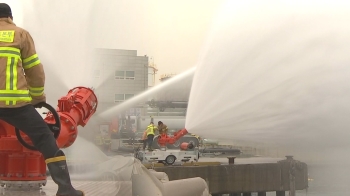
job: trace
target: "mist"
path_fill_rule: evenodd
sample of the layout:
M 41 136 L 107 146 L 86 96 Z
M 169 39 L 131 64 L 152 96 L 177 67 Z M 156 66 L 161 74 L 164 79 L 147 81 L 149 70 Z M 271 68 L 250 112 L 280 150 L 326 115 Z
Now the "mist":
M 39 57 L 44 66 L 46 77 L 45 92 L 50 104 L 56 103 L 58 99 L 66 94 L 68 90 L 76 86 L 82 86 L 91 87 L 89 79 L 91 76 L 91 66 L 93 65 L 92 46 L 92 40 L 89 39 L 92 33 L 89 24 L 90 12 L 93 2 L 88 2 L 80 3 L 76 1 L 24 1 L 22 6 L 24 7 L 23 12 L 24 19 L 23 22 L 23 27 L 30 32 L 34 40 Z
M 194 67 L 200 51 L 209 31 L 210 25 L 218 7 L 223 1 L 210 1 L 206 2 L 200 1 L 169 1 L 153 0 L 147 1 L 127 0 L 113 1 L 103 0 L 99 1 L 91 0 L 82 2 L 65 0 L 61 1 L 27 0 L 29 1 L 13 1 L 7 2 L 12 6 L 16 24 L 24 28 L 30 32 L 35 42 L 38 53 L 47 74 L 46 93 L 50 102 L 54 102 L 71 88 L 77 85 L 81 85 L 97 87 L 101 84 L 93 84 L 90 80 L 96 60 L 93 49 L 98 48 L 137 50 L 139 55 L 147 55 L 151 57 L 158 69 L 156 83 L 159 83 L 159 76 L 166 73 L 180 74 L 190 68 Z
M 175 1 L 151 0 L 147 1 L 127 0 L 110 1 L 106 0 L 73 1 L 63 0 L 36 0 L 16 1 L 6 1 L 13 9 L 15 23 L 29 31 L 34 39 L 39 57 L 44 66 L 46 74 L 46 90 L 48 103 L 53 104 L 71 88 L 77 86 L 98 87 L 102 84 L 93 84 L 90 79 L 95 63 L 94 48 L 104 48 L 137 50 L 138 54 L 152 56 L 159 70 L 159 76 L 163 73 L 181 73 L 197 65 L 192 85 L 186 123 L 186 128 L 191 132 L 205 137 L 244 142 L 248 145 L 259 143 L 283 151 L 283 155 L 294 155 L 296 159 L 308 162 L 349 162 L 348 152 L 350 148 L 348 140 L 350 136 L 348 118 L 350 114 L 350 89 L 347 84 L 350 77 L 348 50 L 350 49 L 349 4 L 341 1 L 227 1 L 219 10 L 217 9 L 223 1 Z M 327 185 L 340 177 L 342 182 L 347 182 L 349 170 L 345 172 L 333 164 L 326 170 L 322 168 L 318 171 L 328 171 L 338 168 L 337 172 Z M 180 83 L 170 81 L 154 89 L 168 96 L 172 95 L 165 93 Z M 143 99 L 149 99 L 150 95 L 138 96 L 113 110 L 123 109 Z M 84 147 L 77 144 L 72 146 L 71 151 L 77 153 Z M 214 25 L 210 26 L 215 14 Z M 323 179 L 327 173 L 318 179 Z
M 102 0 L 97 2 L 95 9 L 99 12 L 94 13 L 96 37 L 103 35 L 103 39 L 96 39 L 95 46 L 100 47 L 126 49 L 137 49 L 139 54 L 151 56 L 158 69 L 158 76 L 171 73 L 179 74 L 195 66 L 198 56 L 209 31 L 212 20 L 223 0 L 208 1 L 194 0 L 189 1 L 183 0 L 149 0 L 145 1 L 133 0 L 120 0 L 116 1 Z M 160 83 L 157 77 L 156 82 Z
M 205 49 L 200 58 L 193 82 L 186 122 L 186 128 L 190 131 L 204 137 L 222 139 L 234 141 L 245 141 L 246 145 L 259 144 L 267 145 L 284 153 L 279 155 L 293 155 L 298 159 L 309 162 L 316 161 L 333 161 L 341 158 L 343 162 L 350 162 L 346 155 L 350 148 L 349 140 L 350 136 L 348 118 L 350 114 L 350 89 L 347 82 L 350 77 L 349 57 L 348 53 L 350 49 L 349 4 L 338 1 L 324 1 L 316 3 L 304 3 L 304 1 L 248 1 L 244 3 L 228 1 L 221 10 L 214 24 L 210 39 L 207 43 Z
M 168 79 L 160 84 L 153 87 L 145 91 L 122 103 L 107 109 L 101 112 L 100 115 L 104 118 L 112 118 L 116 113 L 120 113 L 128 109 L 147 102 L 154 101 L 182 101 L 186 102 L 188 99 L 191 90 L 192 82 L 196 67 L 194 67 L 186 71 L 173 77 Z
M 181 72 L 193 67 L 209 25 L 210 21 L 215 9 L 220 3 L 202 3 L 202 8 L 198 9 L 197 1 L 190 2 L 182 1 L 170 1 L 166 3 L 157 0 L 148 2 L 138 1 L 110 1 L 104 0 L 98 1 L 92 0 L 83 2 L 79 1 L 57 0 L 51 1 L 39 0 L 17 1 L 18 8 L 14 13 L 21 9 L 22 20 L 15 15 L 14 19 L 17 25 L 29 31 L 35 42 L 37 52 L 45 70 L 46 78 L 45 91 L 48 103 L 55 106 L 58 99 L 66 94 L 68 90 L 77 86 L 98 88 L 105 83 L 94 84 L 91 79 L 97 60 L 93 50 L 97 48 L 104 48 L 137 50 L 139 55 L 146 55 L 153 56 L 154 62 L 158 64 L 159 74 L 164 73 Z M 152 98 L 160 99 L 179 96 L 188 96 L 190 85 L 186 83 L 186 90 L 182 91 L 183 83 L 187 78 L 179 82 L 155 88 L 150 92 L 155 92 L 141 98 L 148 100 Z M 99 116 L 93 116 L 85 128 L 79 127 L 79 136 L 85 135 L 85 138 L 92 138 L 94 133 L 99 130 L 97 125 L 101 122 Z M 130 102 L 117 108 L 124 110 L 136 102 Z M 83 147 L 74 145 L 71 152 L 76 152 Z M 168 81 L 163 84 L 173 83 Z M 188 80 L 192 81 L 192 75 Z M 174 88 L 178 90 L 174 94 Z M 103 113 L 99 107 L 99 112 Z
M 166 3 L 158 1 L 141 2 L 137 1 L 85 1 L 81 3 L 73 1 L 33 1 L 11 1 L 16 22 L 30 32 L 36 44 L 37 51 L 46 71 L 46 92 L 49 103 L 53 104 L 71 88 L 82 85 L 90 87 L 94 86 L 89 79 L 94 63 L 93 48 L 102 48 L 135 49 L 141 54 L 155 55 L 155 62 L 161 62 L 158 67 L 167 67 L 170 72 L 183 71 L 198 63 L 200 69 L 196 72 L 189 105 L 188 124 L 190 131 L 210 137 L 228 138 L 275 144 L 293 151 L 297 149 L 312 149 L 316 152 L 333 151 L 340 152 L 341 147 L 348 147 L 346 140 L 348 135 L 345 131 L 348 127 L 346 123 L 348 113 L 346 84 L 348 69 L 340 61 L 347 62 L 345 52 L 347 48 L 346 4 L 343 7 L 334 2 L 330 7 L 326 1 L 321 1 L 315 8 L 311 2 L 295 11 L 298 3 L 284 2 L 284 8 L 272 1 L 261 3 L 253 1 L 246 3 L 236 3 L 232 6 L 226 6 L 232 10 L 221 10 L 213 29 L 208 26 L 222 1 L 203 3 L 202 9 L 196 9 L 198 2 L 188 3 L 181 1 L 177 4 L 173 0 Z M 206 130 L 214 125 L 218 127 L 222 126 L 224 131 L 218 134 Z M 333 62 L 334 57 L 340 62 L 333 67 L 326 66 L 326 62 Z M 212 30 L 206 45 L 202 44 L 209 30 Z M 332 18 L 323 16 L 322 12 L 331 14 Z M 229 133 L 227 127 L 236 127 Z M 308 15 L 308 10 L 312 10 L 313 15 Z M 314 64 L 310 62 L 323 62 L 323 64 Z M 311 38 L 310 42 L 302 42 Z M 232 120 L 238 124 L 230 124 Z M 305 29 L 309 34 L 303 34 Z M 276 66 L 281 64 L 290 66 Z M 199 53 L 202 48 L 205 52 Z M 298 16 L 304 14 L 305 18 Z M 317 142 L 313 139 L 317 136 Z

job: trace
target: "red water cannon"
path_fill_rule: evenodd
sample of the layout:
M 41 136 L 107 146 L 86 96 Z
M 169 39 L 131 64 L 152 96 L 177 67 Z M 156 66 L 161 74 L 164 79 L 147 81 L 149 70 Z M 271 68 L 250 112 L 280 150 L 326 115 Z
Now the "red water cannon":
M 57 139 L 57 143 L 60 148 L 64 148 L 68 147 L 73 144 L 77 136 L 77 126 L 85 126 L 90 118 L 95 112 L 97 108 L 97 97 L 91 89 L 83 87 L 78 87 L 69 91 L 67 95 L 58 100 L 58 106 L 57 113 L 59 114 L 61 122 L 61 130 L 58 138 Z M 48 115 L 44 120 L 49 123 L 54 119 L 54 115 Z
M 43 157 L 32 144 L 28 136 L 23 133 L 19 130 L 3 121 L 0 120 L 0 186 L 6 186 L 6 188 L 26 190 L 28 188 L 33 189 L 40 188 L 41 186 L 46 184 L 46 165 Z M 91 117 L 95 112 L 97 108 L 97 98 L 92 89 L 84 87 L 77 87 L 70 90 L 66 96 L 62 97 L 58 101 L 57 110 L 45 103 L 37 106 L 42 107 L 48 110 L 44 119 L 57 141 L 59 148 L 65 148 L 71 146 L 77 138 L 78 131 L 77 126 L 85 126 Z
M 165 148 L 167 144 L 173 144 L 182 137 L 188 133 L 188 132 L 185 128 L 183 129 L 182 129 L 174 133 L 173 136 L 170 136 L 164 133 L 159 135 L 158 142 L 158 143 L 161 148 Z

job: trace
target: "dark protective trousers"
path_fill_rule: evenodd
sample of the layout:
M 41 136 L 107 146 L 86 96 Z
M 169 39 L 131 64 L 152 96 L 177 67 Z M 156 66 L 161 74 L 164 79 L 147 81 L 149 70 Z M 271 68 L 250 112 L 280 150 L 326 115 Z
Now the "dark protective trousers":
M 52 133 L 46 123 L 41 116 L 37 111 L 32 105 L 27 105 L 22 107 L 16 108 L 0 108 L 0 119 L 17 128 L 25 133 L 31 140 L 33 144 L 43 155 L 45 159 L 52 158 L 54 157 L 56 153 L 59 149 L 56 143 L 56 141 Z
M 144 142 L 143 145 L 143 149 L 147 148 L 146 147 L 147 144 L 149 149 L 153 147 L 152 146 L 154 135 L 153 134 L 149 134 L 148 136 L 147 134 L 147 139 L 142 142 Z

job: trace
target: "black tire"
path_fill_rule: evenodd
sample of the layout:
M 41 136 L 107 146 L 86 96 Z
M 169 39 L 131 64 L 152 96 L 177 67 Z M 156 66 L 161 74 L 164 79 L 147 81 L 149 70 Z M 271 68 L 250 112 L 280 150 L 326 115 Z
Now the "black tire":
M 174 164 L 175 160 L 176 162 L 176 157 L 174 155 L 170 155 L 166 157 L 165 162 L 167 165 L 171 165 Z

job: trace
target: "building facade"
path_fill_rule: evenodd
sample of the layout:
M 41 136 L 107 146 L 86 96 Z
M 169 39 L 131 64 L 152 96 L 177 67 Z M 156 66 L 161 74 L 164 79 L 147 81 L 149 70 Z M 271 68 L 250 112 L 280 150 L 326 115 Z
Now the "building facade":
M 192 77 L 188 78 L 184 78 L 166 85 L 163 76 L 161 79 L 162 83 L 157 85 L 159 90 L 154 91 L 157 69 L 151 57 L 146 56 L 138 56 L 136 50 L 104 49 L 96 49 L 96 55 L 92 72 L 92 78 L 96 94 L 99 102 L 95 118 L 98 126 L 101 128 L 111 125 L 109 123 L 118 119 L 118 126 L 125 125 L 128 116 L 135 120 L 132 125 L 137 130 L 143 130 L 149 123 L 151 119 L 164 121 L 171 129 L 175 129 L 184 127 L 188 98 L 192 81 Z M 126 101 L 135 97 L 138 103 L 130 105 Z M 113 112 L 107 116 L 99 115 L 112 110 Z M 141 96 L 140 102 L 138 95 L 146 92 L 146 96 Z M 169 80 L 176 75 L 169 75 Z
M 96 49 L 96 58 L 95 62 L 96 66 L 94 66 L 93 75 L 94 84 L 96 84 L 95 91 L 99 101 L 99 107 L 103 110 L 122 103 L 145 91 L 154 85 L 154 76 L 155 72 L 154 69 L 149 66 L 149 56 L 138 56 L 136 50 L 105 49 Z M 137 113 L 142 113 L 142 108 L 145 107 L 141 104 L 130 109 Z

